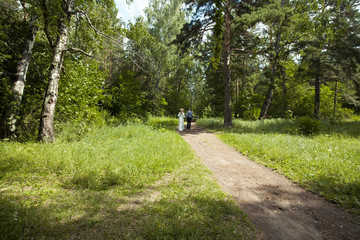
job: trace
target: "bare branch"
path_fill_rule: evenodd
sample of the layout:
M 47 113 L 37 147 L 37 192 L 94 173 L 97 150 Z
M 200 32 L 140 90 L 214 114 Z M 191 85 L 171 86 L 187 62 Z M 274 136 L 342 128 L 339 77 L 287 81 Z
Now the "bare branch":
M 44 30 L 45 34 L 48 40 L 49 44 L 52 49 L 55 47 L 51 38 L 49 23 L 49 12 L 46 4 L 46 0 L 42 0 L 41 3 L 42 10 L 44 19 L 44 25 L 45 23 Z
M 91 28 L 93 28 L 93 29 L 96 33 L 97 34 L 108 39 L 113 42 L 117 44 L 118 44 L 118 41 L 115 39 L 114 39 L 106 34 L 97 29 L 92 23 L 86 12 L 81 10 L 77 10 L 72 13 L 73 14 L 79 13 L 82 14 L 86 17 L 86 19 Z
M 89 17 L 85 11 L 79 10 L 77 10 L 72 13 L 73 14 L 74 14 L 78 13 L 83 14 L 86 18 L 87 21 L 90 26 L 96 33 L 97 34 L 109 40 L 115 44 L 116 45 L 122 47 L 122 44 L 121 44 L 115 39 L 102 32 L 95 27 L 92 23 Z M 148 71 L 146 70 L 139 65 L 130 55 L 131 54 L 126 55 L 129 57 L 131 61 L 141 69 L 146 72 Z M 140 55 L 135 52 L 135 54 L 139 56 L 141 59 Z M 146 59 L 141 58 L 145 61 L 148 62 L 148 61 L 144 60 Z
M 84 50 L 76 48 L 69 48 L 64 51 L 74 51 L 79 52 L 89 57 L 93 58 L 94 56 L 91 55 L 91 51 L 90 53 L 86 53 Z
M 10 77 L 11 76 L 18 76 L 14 73 L 9 72 L 4 69 L 1 69 L 0 74 L 1 75 L 5 75 Z
M 206 24 L 200 29 L 202 34 L 208 31 L 213 29 L 214 22 L 212 21 L 211 21 Z
M 252 50 L 238 49 L 240 48 L 234 48 L 231 50 L 241 52 L 252 52 Z
M 127 55 L 133 63 L 141 69 L 146 72 L 148 72 L 148 71 L 141 67 L 130 55 L 130 54 Z
M 138 52 L 133 51 L 131 51 L 135 54 L 141 59 L 149 64 L 150 64 L 150 62 L 141 56 Z

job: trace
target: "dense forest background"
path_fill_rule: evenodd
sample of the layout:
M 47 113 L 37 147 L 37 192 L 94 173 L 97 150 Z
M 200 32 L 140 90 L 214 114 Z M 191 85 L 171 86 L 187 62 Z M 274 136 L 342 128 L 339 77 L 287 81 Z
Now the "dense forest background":
M 0 133 L 2 139 L 54 141 L 56 133 L 71 125 L 77 132 L 85 131 L 94 125 L 126 123 L 135 119 L 145 120 L 150 116 L 175 116 L 180 108 L 192 108 L 196 116 L 203 117 L 224 117 L 224 126 L 231 127 L 233 117 L 254 120 L 268 118 L 291 118 L 306 116 L 328 120 L 359 119 L 360 107 L 360 22 L 359 2 L 355 0 L 241 0 L 150 0 L 144 16 L 126 24 L 118 18 L 114 0 L 0 0 L 0 110 L 1 114 Z

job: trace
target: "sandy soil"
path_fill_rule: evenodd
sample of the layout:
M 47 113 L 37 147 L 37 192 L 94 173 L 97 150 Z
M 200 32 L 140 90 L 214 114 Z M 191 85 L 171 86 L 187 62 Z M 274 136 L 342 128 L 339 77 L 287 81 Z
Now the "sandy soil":
M 179 132 L 184 139 L 190 144 L 206 166 L 213 172 L 214 176 L 222 188 L 234 197 L 235 201 L 239 206 L 247 214 L 254 225 L 263 232 L 259 235 L 259 239 L 267 239 L 271 240 L 282 239 L 286 240 L 297 239 L 311 240 L 312 239 L 337 239 L 341 240 L 350 239 L 355 240 L 360 238 L 360 223 L 359 218 L 342 211 L 333 204 L 312 193 L 305 190 L 285 177 L 270 169 L 256 163 L 250 160 L 232 148 L 223 143 L 211 133 L 207 132 L 202 128 L 193 124 L 191 131 L 186 130 Z

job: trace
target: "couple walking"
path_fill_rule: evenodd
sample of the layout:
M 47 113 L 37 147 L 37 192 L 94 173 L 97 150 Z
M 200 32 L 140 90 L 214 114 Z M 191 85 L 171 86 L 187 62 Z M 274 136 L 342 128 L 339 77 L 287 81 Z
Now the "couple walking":
M 179 131 L 183 131 L 184 129 L 184 120 L 186 117 L 187 123 L 187 129 L 191 130 L 191 122 L 193 117 L 193 113 L 192 113 L 191 109 L 188 110 L 185 116 L 184 110 L 185 109 L 181 108 L 179 114 L 178 112 L 179 121 L 179 125 L 178 129 Z

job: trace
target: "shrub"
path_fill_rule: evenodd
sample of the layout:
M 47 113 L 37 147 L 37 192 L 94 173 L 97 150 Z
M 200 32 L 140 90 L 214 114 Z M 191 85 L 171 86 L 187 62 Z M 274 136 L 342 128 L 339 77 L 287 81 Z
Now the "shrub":
M 254 107 L 250 110 L 246 110 L 244 113 L 244 120 L 253 120 L 253 121 L 257 120 L 260 114 L 261 110 L 258 108 Z
M 303 135 L 309 136 L 318 133 L 320 129 L 320 123 L 319 121 L 308 116 L 302 116 L 304 117 L 299 117 L 296 122 L 297 123 L 297 127 L 300 133 L 305 134 Z
M 215 116 L 215 112 L 214 111 L 210 104 L 209 105 L 205 107 L 202 113 L 202 117 L 206 118 L 210 118 Z

